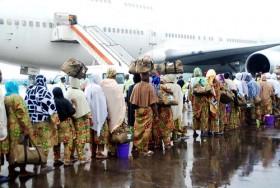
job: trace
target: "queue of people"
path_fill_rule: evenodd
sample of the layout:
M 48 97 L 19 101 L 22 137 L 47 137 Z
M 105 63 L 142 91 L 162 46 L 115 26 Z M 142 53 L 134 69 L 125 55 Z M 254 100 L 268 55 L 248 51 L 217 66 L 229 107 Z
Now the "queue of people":
M 193 111 L 193 136 L 197 138 L 199 130 L 202 137 L 223 135 L 225 131 L 233 130 L 245 124 L 248 119 L 248 112 L 250 120 L 255 119 L 257 127 L 263 124 L 264 116 L 270 114 L 280 115 L 280 85 L 275 76 L 268 73 L 257 76 L 255 81 L 250 73 L 237 73 L 234 79 L 230 73 L 218 74 L 211 68 L 204 76 L 200 68 L 194 68 L 193 76 L 189 84 L 185 83 L 181 77 L 177 83 L 176 74 L 161 75 L 147 70 L 133 76 L 134 84 L 126 84 L 124 91 L 116 81 L 117 71 L 109 67 L 106 79 L 102 80 L 98 75 L 93 75 L 88 82 L 82 84 L 80 79 L 70 77 L 70 87 L 66 88 L 56 87 L 51 91 L 47 88 L 46 79 L 43 75 L 36 75 L 35 84 L 27 88 L 25 100 L 19 94 L 19 86 L 15 81 L 5 82 L 6 96 L 0 94 L 1 110 L 1 126 L 7 127 L 6 139 L 2 139 L 0 133 L 0 148 L 1 156 L 5 156 L 9 164 L 9 175 L 11 179 L 17 176 L 14 153 L 16 145 L 22 143 L 22 139 L 28 138 L 44 150 L 44 155 L 48 156 L 50 149 L 54 150 L 54 167 L 63 165 L 68 166 L 72 165 L 77 161 L 85 164 L 91 160 L 85 153 L 85 144 L 90 143 L 92 157 L 98 159 L 105 159 L 111 156 L 116 156 L 117 137 L 129 126 L 133 131 L 133 155 L 151 156 L 156 148 L 167 150 L 172 147 L 175 140 L 186 133 L 183 124 L 183 107 L 185 101 L 191 102 Z M 25 165 L 20 165 L 20 177 L 29 177 L 35 175 L 25 170 Z M 41 171 L 52 168 L 45 163 L 41 163 Z M 60 156 L 62 143 L 64 147 L 64 156 Z M 40 168 L 37 164 L 34 169 Z

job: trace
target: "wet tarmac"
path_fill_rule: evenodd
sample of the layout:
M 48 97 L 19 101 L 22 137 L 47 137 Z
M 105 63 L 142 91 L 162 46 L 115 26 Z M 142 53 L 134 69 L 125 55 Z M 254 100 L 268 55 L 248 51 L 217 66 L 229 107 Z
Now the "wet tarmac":
M 191 137 L 176 144 L 174 148 L 163 152 L 158 150 L 152 157 L 141 157 L 137 159 L 124 160 L 112 159 L 100 161 L 91 161 L 91 163 L 81 165 L 76 164 L 72 167 L 63 168 L 63 167 L 58 168 L 48 173 L 39 175 L 26 181 L 21 181 L 17 178 L 15 182 L 7 184 L 2 184 L 1 187 L 37 187 L 41 188 L 54 187 L 62 187 L 85 188 L 83 187 L 106 188 L 112 187 L 117 188 L 150 188 L 192 187 L 244 187 L 248 188 L 252 187 L 269 188 L 280 187 L 280 129 L 268 129 L 259 131 L 248 129 L 237 130 L 220 137 L 207 138 L 202 140 L 199 138 L 195 140 Z M 188 135 L 192 135 L 192 131 L 189 131 Z M 33 169 L 30 165 L 29 169 Z

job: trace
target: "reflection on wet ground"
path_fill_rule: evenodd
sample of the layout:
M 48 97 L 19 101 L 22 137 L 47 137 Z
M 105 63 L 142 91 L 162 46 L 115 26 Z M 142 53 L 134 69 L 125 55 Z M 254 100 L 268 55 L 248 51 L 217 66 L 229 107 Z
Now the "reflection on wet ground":
M 17 179 L 15 183 L 3 184 L 2 187 L 38 187 L 42 188 L 49 187 L 76 187 L 80 188 L 87 187 L 112 187 L 135 188 L 164 187 L 168 188 L 173 187 L 259 187 L 280 187 L 280 169 L 279 165 L 280 155 L 280 130 L 275 129 L 259 131 L 248 129 L 237 130 L 220 137 L 207 138 L 202 140 L 190 138 L 178 143 L 173 149 L 163 152 L 157 151 L 154 156 L 127 160 L 121 160 L 113 159 L 101 161 L 93 161 L 89 164 L 81 165 L 76 164 L 72 167 L 56 169 L 46 174 L 39 175 L 25 182 L 21 182 Z M 190 130 L 189 135 L 193 134 Z

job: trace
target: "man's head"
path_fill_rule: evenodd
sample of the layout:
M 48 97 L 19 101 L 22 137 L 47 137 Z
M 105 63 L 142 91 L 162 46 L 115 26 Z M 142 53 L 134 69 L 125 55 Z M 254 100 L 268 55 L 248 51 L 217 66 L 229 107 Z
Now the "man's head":
M 2 81 L 2 73 L 0 69 L 0 84 Z
M 146 73 L 142 73 L 140 74 L 141 78 L 141 81 L 148 82 L 149 82 L 149 74 L 147 71 Z

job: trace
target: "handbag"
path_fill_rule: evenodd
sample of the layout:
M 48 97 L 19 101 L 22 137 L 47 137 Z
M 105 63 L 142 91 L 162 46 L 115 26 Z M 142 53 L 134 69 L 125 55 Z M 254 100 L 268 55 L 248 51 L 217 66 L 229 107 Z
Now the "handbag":
M 224 104 L 228 104 L 234 100 L 233 97 L 233 95 L 230 91 L 226 90 L 221 90 L 220 101 L 220 102 Z
M 129 129 L 125 124 L 124 122 L 122 125 L 115 129 L 112 133 L 112 142 L 120 144 L 124 143 L 128 141 L 128 137 Z
M 44 149 L 40 146 L 36 146 L 32 140 L 28 137 L 26 138 L 25 136 L 23 143 L 24 144 L 17 144 L 13 150 L 14 158 L 12 162 L 12 163 L 17 164 L 32 164 L 37 165 L 46 164 L 47 162 L 47 156 L 45 156 L 44 151 Z M 31 147 L 30 145 L 31 143 Z
M 158 93 L 159 104 L 165 105 L 167 106 L 174 105 L 178 105 L 178 101 L 175 99 L 172 91 L 166 87 L 162 85 L 161 84 L 160 89 Z
M 86 73 L 88 69 L 84 64 L 85 63 L 80 62 L 80 61 L 73 58 L 69 58 L 66 62 L 64 62 L 60 69 L 68 75 L 75 78 L 81 79 L 85 79 L 86 77 Z

